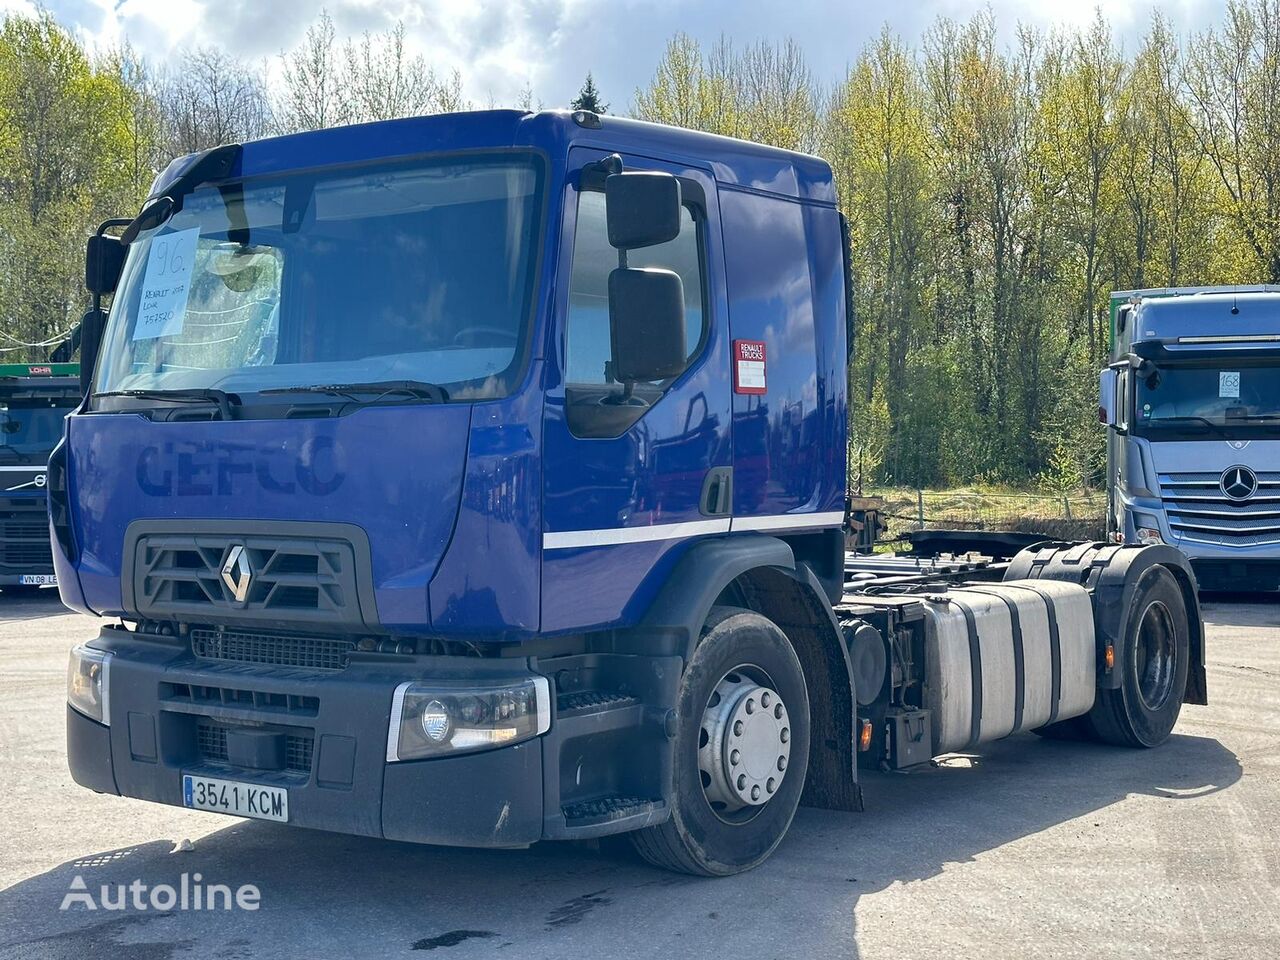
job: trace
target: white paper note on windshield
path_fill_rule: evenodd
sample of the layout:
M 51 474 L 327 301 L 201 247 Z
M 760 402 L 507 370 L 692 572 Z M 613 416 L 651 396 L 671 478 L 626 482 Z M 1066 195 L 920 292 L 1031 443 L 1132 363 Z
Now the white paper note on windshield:
M 132 340 L 151 339 L 179 334 L 183 329 L 192 273 L 200 230 L 196 227 L 159 236 L 152 242 L 144 277 L 137 319 Z
M 1220 372 L 1219 377 L 1219 398 L 1240 398 L 1240 372 Z

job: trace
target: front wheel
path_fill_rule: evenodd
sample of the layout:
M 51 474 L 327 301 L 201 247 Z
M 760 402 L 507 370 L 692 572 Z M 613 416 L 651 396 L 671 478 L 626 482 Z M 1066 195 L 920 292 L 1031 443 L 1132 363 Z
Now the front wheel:
M 725 876 L 751 869 L 766 859 L 778 845 L 793 819 L 804 786 L 809 750 L 809 702 L 802 667 L 786 635 L 768 618 L 742 608 L 715 608 L 682 678 L 677 701 L 678 724 L 674 746 L 674 794 L 671 820 L 630 835 L 640 856 L 662 868 L 703 876 Z
M 1126 624 L 1121 660 L 1115 668 L 1121 670 L 1121 685 L 1115 689 L 1099 690 L 1095 705 L 1083 719 L 1085 729 L 1097 740 L 1118 745 L 1147 748 L 1158 745 L 1168 738 L 1178 717 L 1185 692 L 1190 661 L 1190 629 L 1185 599 L 1177 582 L 1167 568 L 1155 565 L 1144 573 L 1135 591 Z

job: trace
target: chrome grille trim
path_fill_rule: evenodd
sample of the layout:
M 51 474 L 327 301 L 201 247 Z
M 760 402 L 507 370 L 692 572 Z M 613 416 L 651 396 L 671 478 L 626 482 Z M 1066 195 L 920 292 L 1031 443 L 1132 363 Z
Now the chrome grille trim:
M 1160 492 L 1171 532 L 1180 540 L 1219 546 L 1260 546 L 1280 543 L 1280 472 L 1258 472 L 1258 492 L 1247 500 L 1236 501 L 1226 497 L 1221 488 L 1222 473 L 1200 471 L 1164 474 L 1159 475 Z

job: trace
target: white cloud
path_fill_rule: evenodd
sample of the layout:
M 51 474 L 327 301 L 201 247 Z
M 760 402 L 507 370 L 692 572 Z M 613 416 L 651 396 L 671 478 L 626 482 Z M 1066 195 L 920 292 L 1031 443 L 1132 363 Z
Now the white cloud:
M 627 110 L 636 87 L 648 80 L 668 38 L 680 29 L 709 44 L 724 33 L 743 45 L 759 38 L 795 37 L 803 47 L 817 78 L 834 82 L 884 21 L 910 42 L 938 15 L 964 20 L 987 5 L 973 0 L 922 0 L 889 6 L 870 0 L 703 0 L 695 4 L 671 0 L 266 0 L 46 0 L 57 19 L 93 45 L 111 46 L 127 36 L 139 51 L 160 62 L 173 61 L 183 47 L 216 44 L 249 61 L 276 64 L 279 51 L 295 46 L 323 7 L 329 9 L 340 37 L 387 29 L 403 18 L 412 48 L 439 69 L 461 71 L 468 96 L 478 104 L 515 102 L 527 83 L 548 106 L 563 105 L 574 95 L 589 69 L 615 111 Z M 990 5 L 1003 32 L 1010 37 L 1016 23 L 1078 26 L 1089 22 L 1098 7 L 1124 38 L 1138 37 L 1157 5 L 1180 31 L 1199 29 L 1222 15 L 1222 0 L 992 0 Z M 34 0 L 0 0 L 0 10 L 34 10 Z

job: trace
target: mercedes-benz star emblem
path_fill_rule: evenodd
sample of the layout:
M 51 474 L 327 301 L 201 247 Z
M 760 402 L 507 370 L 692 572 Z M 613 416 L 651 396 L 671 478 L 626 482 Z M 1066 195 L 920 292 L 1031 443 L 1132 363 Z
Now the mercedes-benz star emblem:
M 235 543 L 230 549 L 221 570 L 221 578 L 237 603 L 244 603 L 248 595 L 253 575 L 248 553 L 244 545 Z
M 1233 501 L 1242 501 L 1247 500 L 1255 494 L 1258 488 L 1258 478 L 1252 469 L 1246 466 L 1231 466 L 1223 473 L 1220 482 L 1221 489 L 1225 496 Z

